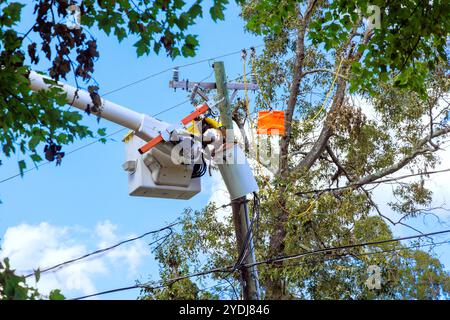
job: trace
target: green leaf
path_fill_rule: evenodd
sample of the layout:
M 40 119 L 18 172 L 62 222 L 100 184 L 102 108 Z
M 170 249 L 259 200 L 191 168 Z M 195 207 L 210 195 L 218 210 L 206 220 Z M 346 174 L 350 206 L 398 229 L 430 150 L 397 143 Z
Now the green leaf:
M 195 54 L 195 49 L 198 45 L 198 41 L 196 38 L 196 36 L 190 35 L 189 34 L 186 38 L 185 43 L 182 48 L 182 52 L 183 56 L 187 57 L 196 55 Z
M 103 136 L 101 137 L 106 136 L 106 128 L 99 128 L 97 131 L 98 135 Z
M 54 289 L 56 290 L 52 290 L 49 295 L 49 299 L 52 300 L 65 300 L 65 296 L 63 295 L 62 294 L 60 290 L 58 289 Z
M 39 268 L 36 270 L 34 270 L 35 281 L 38 282 L 39 282 L 41 274 L 41 272 Z
M 188 12 L 192 18 L 194 18 L 198 16 L 203 16 L 202 7 L 197 3 L 193 5 L 192 6 L 188 11 Z
M 9 258 L 7 257 L 2 261 L 4 261 L 5 269 L 9 270 L 10 269 L 10 265 Z
M 134 45 L 136 48 L 137 56 L 139 57 L 145 54 L 149 54 L 150 52 L 149 45 L 148 47 L 148 43 L 145 39 L 141 39 L 134 44 Z
M 29 150 L 35 150 L 38 144 L 42 141 L 42 137 L 39 135 L 33 135 L 30 140 L 29 139 L 28 146 Z
M 127 35 L 125 28 L 120 27 L 116 27 L 114 31 L 114 33 L 116 36 L 119 42 L 121 42 L 125 37 L 126 39 Z
M 215 22 L 218 20 L 224 20 L 224 15 L 225 5 L 228 4 L 228 0 L 214 0 L 214 4 L 213 5 L 210 9 L 210 13 L 211 17 Z
M 20 160 L 19 162 L 18 160 L 19 172 L 20 170 L 20 174 L 23 178 L 24 172 L 24 171 L 26 168 L 26 164 L 24 160 Z
M 43 80 L 45 84 L 52 85 L 56 85 L 54 86 L 58 85 L 58 82 L 52 79 L 45 77 L 44 76 Z
M 40 155 L 36 154 L 31 154 L 30 157 L 31 158 L 33 162 L 38 162 L 42 161 L 42 157 Z
M 20 20 L 21 12 L 22 8 L 26 5 L 17 2 L 13 2 L 6 6 L 3 10 L 3 14 L 1 17 L 1 22 L 3 26 L 11 26 L 15 24 Z

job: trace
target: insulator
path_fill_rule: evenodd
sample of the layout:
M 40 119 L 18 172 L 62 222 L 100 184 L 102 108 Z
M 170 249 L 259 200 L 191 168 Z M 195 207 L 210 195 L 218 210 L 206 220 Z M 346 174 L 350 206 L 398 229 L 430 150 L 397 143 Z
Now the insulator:
M 252 59 L 256 57 L 256 52 L 254 47 L 251 47 L 250 50 L 250 56 Z
M 173 80 L 174 82 L 178 82 L 179 80 L 179 68 L 177 67 L 173 69 Z
M 251 74 L 251 81 L 253 84 L 257 84 L 256 74 L 257 73 L 253 72 Z
M 199 87 L 197 83 L 194 87 L 190 96 L 190 99 L 191 103 L 194 103 L 196 95 L 197 95 Z
M 241 53 L 241 57 L 245 62 L 247 55 L 247 53 L 245 49 L 242 49 Z

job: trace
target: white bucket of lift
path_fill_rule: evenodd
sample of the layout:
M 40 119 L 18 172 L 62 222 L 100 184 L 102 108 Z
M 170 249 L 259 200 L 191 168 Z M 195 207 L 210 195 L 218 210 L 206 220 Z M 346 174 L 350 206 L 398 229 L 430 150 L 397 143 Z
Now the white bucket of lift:
M 234 200 L 250 193 L 258 191 L 258 186 L 251 169 L 247 161 L 245 154 L 239 146 L 238 144 L 234 144 L 233 147 L 225 149 L 223 158 L 223 153 L 216 154 L 213 159 L 217 165 L 230 195 L 231 200 Z

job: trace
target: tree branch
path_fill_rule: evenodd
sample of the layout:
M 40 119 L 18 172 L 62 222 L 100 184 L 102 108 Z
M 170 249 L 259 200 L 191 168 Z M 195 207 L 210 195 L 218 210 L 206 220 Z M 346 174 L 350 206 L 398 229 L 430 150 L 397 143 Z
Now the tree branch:
M 371 194 L 363 187 L 365 186 L 359 186 L 360 189 L 366 194 L 367 198 L 372 206 L 377 212 L 379 216 L 386 220 L 394 226 L 398 224 L 409 228 L 421 234 L 424 234 L 421 231 L 407 224 L 402 222 L 402 219 L 396 222 L 391 219 L 385 215 L 381 213 L 381 212 L 378 206 L 372 198 Z M 326 149 L 327 151 L 334 163 L 338 168 L 338 169 L 342 171 L 349 181 L 352 184 L 353 180 L 350 176 L 347 171 L 340 162 L 328 144 L 327 143 Z
M 450 133 L 450 127 L 448 126 L 434 131 L 432 135 L 429 135 L 420 140 L 418 144 L 414 148 L 410 154 L 405 156 L 398 162 L 384 169 L 372 174 L 370 174 L 360 179 L 354 183 L 356 189 L 359 186 L 367 184 L 391 174 L 397 172 L 408 164 L 419 155 L 429 152 L 435 151 L 435 149 L 430 148 L 426 145 L 431 139 Z
M 310 0 L 304 15 L 297 35 L 297 39 L 295 59 L 293 74 L 293 78 L 286 110 L 285 113 L 285 134 L 281 140 L 280 153 L 281 157 L 280 168 L 280 176 L 286 176 L 288 172 L 288 164 L 289 160 L 283 156 L 288 153 L 291 137 L 293 116 L 299 93 L 300 83 L 302 78 L 305 55 L 305 37 L 307 28 L 315 8 L 318 0 Z
M 295 172 L 301 170 L 306 170 L 310 168 L 324 151 L 329 139 L 332 135 L 332 130 L 325 120 L 325 122 L 319 136 L 314 145 L 310 151 L 307 155 L 292 171 Z M 337 82 L 337 87 L 330 110 L 331 112 L 340 107 L 344 100 L 347 81 L 344 78 L 340 77 Z M 354 55 L 351 49 L 347 52 L 347 60 L 358 60 L 362 57 L 362 52 L 357 51 Z M 364 34 L 364 38 L 362 40 L 362 44 L 367 44 L 372 34 L 372 30 L 367 29 Z M 356 31 L 355 27 L 349 37 L 346 46 L 351 46 L 350 41 Z M 343 72 L 345 73 L 348 67 L 344 62 L 342 68 Z
M 319 69 L 314 69 L 305 71 L 302 73 L 302 77 L 303 77 L 310 74 L 319 73 L 330 73 L 344 79 L 348 81 L 349 79 L 348 77 L 342 74 L 336 72 L 336 71 L 324 68 L 317 68 Z

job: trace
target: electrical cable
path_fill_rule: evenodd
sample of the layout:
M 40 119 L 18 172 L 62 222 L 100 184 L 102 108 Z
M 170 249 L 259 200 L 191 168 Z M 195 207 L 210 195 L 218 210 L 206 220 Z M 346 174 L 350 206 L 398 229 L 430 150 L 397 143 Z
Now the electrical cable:
M 99 139 L 92 141 L 70 151 L 65 153 L 65 157 L 66 156 L 95 144 L 105 139 L 127 130 L 127 128 L 121 128 Z M 35 164 L 35 166 L 26 170 L 22 172 L 8 177 L 2 180 L 0 180 L 0 184 L 8 181 L 23 175 L 29 172 L 37 169 L 45 165 L 52 163 L 51 161 L 47 161 L 39 164 Z M 187 99 L 176 104 L 152 115 L 152 117 L 155 117 L 178 107 L 185 104 L 191 100 Z M 211 73 L 201 81 L 204 81 L 210 77 L 213 74 Z
M 450 233 L 450 228 L 445 230 L 421 234 L 396 238 L 362 243 L 345 245 L 314 250 L 304 252 L 290 255 L 283 256 L 276 258 L 272 258 L 264 260 L 251 264 L 243 265 L 246 267 L 255 266 L 263 264 L 269 264 L 277 262 L 287 261 L 300 258 L 305 256 L 322 253 L 326 253 L 332 251 L 339 251 L 354 248 L 376 245 L 414 239 L 418 238 L 434 236 L 443 234 Z
M 260 202 L 256 192 L 253 192 L 254 197 L 253 202 L 253 209 L 252 220 L 246 234 L 246 238 L 243 249 L 240 255 L 237 260 L 234 270 L 240 268 L 242 262 L 247 256 L 248 251 L 252 245 L 254 248 L 254 244 L 257 238 L 255 231 L 259 229 L 259 208 Z M 253 240 L 253 245 L 252 243 Z
M 105 139 L 117 134 L 127 129 L 123 128 L 109 134 L 104 137 L 100 139 L 95 140 L 81 146 L 70 151 L 66 153 L 66 156 L 73 153 L 83 149 L 97 143 L 103 139 Z M 35 170 L 45 165 L 52 163 L 51 161 L 46 161 L 46 162 L 35 164 L 35 166 L 26 170 L 25 170 L 21 173 L 16 174 L 8 177 L 2 180 L 0 180 L 0 184 L 8 181 L 20 176 L 22 176 L 27 173 L 31 171 Z
M 447 229 L 428 233 L 402 237 L 376 241 L 332 247 L 308 251 L 296 254 L 282 256 L 280 257 L 262 260 L 254 263 L 242 265 L 248 268 L 254 266 L 266 264 L 297 259 L 310 255 L 326 253 L 332 251 L 339 251 L 359 247 L 363 247 L 395 242 L 420 238 L 424 237 L 435 236 L 443 234 L 450 233 L 450 229 Z M 234 267 L 232 266 L 220 267 L 211 269 L 165 280 L 160 280 L 154 283 L 152 287 L 149 283 L 145 284 L 137 284 L 133 286 L 119 288 L 100 292 L 72 299 L 73 300 L 79 300 L 100 295 L 139 288 L 144 289 L 154 289 L 166 287 L 171 284 L 184 279 L 206 275 L 214 273 L 220 273 L 224 272 L 228 273 Z M 167 283 L 155 286 L 156 283 L 162 283 L 165 282 Z
M 40 274 L 41 274 L 57 269 L 59 269 L 68 265 L 85 259 L 89 257 L 103 253 L 114 249 L 125 244 L 141 239 L 149 235 L 159 233 L 168 229 L 170 232 L 169 234 L 157 239 L 155 243 L 162 239 L 166 238 L 172 234 L 172 228 L 182 222 L 175 222 L 168 225 L 158 229 L 146 232 L 136 237 L 130 238 L 119 242 L 113 245 L 100 249 L 94 251 L 73 259 L 68 260 L 50 267 L 44 268 L 41 270 L 38 269 Z M 25 275 L 25 279 L 26 278 L 33 276 L 35 272 Z
M 424 248 L 425 247 L 438 247 L 445 244 L 450 244 L 450 240 L 445 240 L 447 241 L 435 242 L 436 243 L 419 244 L 403 247 L 385 250 L 359 253 L 356 255 L 350 253 L 346 253 L 338 256 L 330 257 L 326 260 L 335 260 L 350 256 L 355 256 L 357 257 L 375 255 L 380 254 L 393 253 L 397 253 L 404 250 Z M 278 267 L 282 268 L 287 267 L 294 267 L 298 266 L 302 264 L 302 262 L 298 262 L 300 263 L 289 264 L 277 265 L 273 265 L 273 267 L 278 268 Z
M 204 159 L 204 156 L 202 152 L 201 156 L 202 160 L 202 164 L 196 164 L 194 165 L 194 169 L 192 174 L 192 178 L 199 178 L 203 176 L 207 171 L 207 165 Z
M 138 240 L 143 238 L 149 235 L 161 232 L 165 230 L 172 230 L 173 227 L 181 223 L 182 222 L 174 222 L 170 224 L 161 228 L 149 231 L 139 236 L 127 239 L 105 248 L 99 249 L 79 257 L 62 262 L 50 267 L 44 268 L 38 271 L 42 274 L 56 269 L 60 269 L 75 262 L 83 260 L 89 257 L 103 253 L 116 248 L 124 244 Z M 26 278 L 33 276 L 35 272 L 25 275 Z M 230 206 L 233 203 L 229 203 L 220 207 L 223 208 Z M 158 241 L 169 236 L 172 232 L 168 233 L 170 234 L 156 240 Z
M 183 68 L 194 65 L 212 61 L 218 59 L 234 55 L 241 53 L 242 49 L 240 50 L 239 50 L 209 58 L 189 63 L 168 68 L 155 73 L 149 75 L 132 82 L 115 89 L 109 91 L 102 95 L 103 96 L 109 95 L 142 82 L 154 77 L 165 73 L 171 71 L 176 68 Z M 260 44 L 260 45 L 254 47 L 256 48 L 264 46 L 264 44 Z
M 344 60 L 342 57 L 337 68 L 337 70 L 335 75 L 333 79 L 329 89 L 325 97 L 325 99 L 320 109 L 316 112 L 312 118 L 306 120 L 306 123 L 308 123 L 312 122 L 317 119 L 317 118 L 326 107 L 326 103 L 327 104 L 332 91 L 333 91 L 334 85 L 339 75 L 340 70 L 342 66 L 342 64 Z
M 339 187 L 335 187 L 320 189 L 316 189 L 297 192 L 296 195 L 303 195 L 315 193 L 320 193 L 337 191 L 369 184 L 379 184 L 393 182 L 404 179 L 416 176 L 423 176 L 441 173 L 450 172 L 450 167 L 445 169 L 437 170 L 427 172 L 410 174 L 405 175 L 401 176 L 372 181 L 361 184 L 355 183 L 351 183 L 345 186 Z

